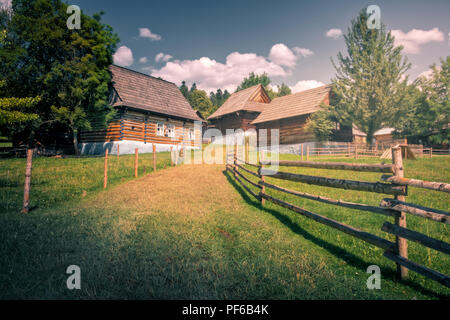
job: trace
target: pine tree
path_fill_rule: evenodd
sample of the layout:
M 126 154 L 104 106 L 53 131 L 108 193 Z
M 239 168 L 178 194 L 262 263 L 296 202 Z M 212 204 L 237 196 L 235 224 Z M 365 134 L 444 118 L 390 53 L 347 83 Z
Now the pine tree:
M 366 11 L 362 10 L 358 17 L 352 21 L 351 26 L 344 37 L 347 48 L 347 57 L 339 52 L 337 65 L 332 59 L 333 65 L 337 71 L 336 76 L 332 81 L 332 89 L 333 93 L 331 104 L 327 111 L 338 121 L 342 124 L 349 125 L 354 124 L 362 131 L 367 134 L 367 144 L 372 142 L 374 132 L 386 126 L 393 126 L 405 107 L 410 101 L 406 72 L 411 66 L 402 55 L 402 47 L 395 47 L 393 37 L 382 23 L 380 29 L 369 29 L 367 25 L 367 16 Z
M 182 85 L 179 88 L 179 89 L 185 98 L 188 99 L 189 94 L 189 90 L 187 86 L 186 87 L 186 82 L 184 81 L 182 81 Z

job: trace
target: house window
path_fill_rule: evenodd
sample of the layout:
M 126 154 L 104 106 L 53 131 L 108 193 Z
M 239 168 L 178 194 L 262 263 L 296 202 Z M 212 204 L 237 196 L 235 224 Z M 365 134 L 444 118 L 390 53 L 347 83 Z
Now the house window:
M 173 124 L 169 124 L 168 127 L 168 134 L 167 136 L 171 138 L 174 138 L 175 136 L 175 126 Z
M 159 122 L 157 124 L 157 136 L 164 136 L 164 124 Z
M 195 134 L 194 129 L 189 129 L 189 140 L 194 140 L 195 138 Z

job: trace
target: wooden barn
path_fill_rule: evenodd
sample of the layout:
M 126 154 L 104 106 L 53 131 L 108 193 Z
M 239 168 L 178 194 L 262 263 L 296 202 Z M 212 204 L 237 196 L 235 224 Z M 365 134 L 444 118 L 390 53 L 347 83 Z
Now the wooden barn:
M 285 146 L 297 146 L 310 143 L 312 146 L 316 141 L 315 136 L 304 128 L 310 115 L 319 110 L 322 103 L 329 104 L 331 87 L 328 85 L 277 98 L 271 101 L 261 84 L 235 93 L 231 95 L 224 105 L 208 118 L 214 127 L 220 129 L 224 135 L 227 129 L 234 129 L 241 128 L 245 131 L 251 129 L 268 129 L 268 142 L 270 145 L 270 131 L 278 128 L 280 136 L 280 145 Z M 333 141 L 350 142 L 360 139 L 358 130 L 350 126 L 346 127 L 337 123 L 333 137 Z
M 268 129 L 268 139 L 270 136 L 270 129 L 279 129 L 280 141 L 280 145 L 299 144 L 307 142 L 314 142 L 315 138 L 314 134 L 305 130 L 306 123 L 311 114 L 319 110 L 321 103 L 329 104 L 330 86 L 323 86 L 321 87 L 312 89 L 273 99 L 263 110 L 252 123 L 258 129 Z
M 107 147 L 111 153 L 115 153 L 120 146 L 120 154 L 133 153 L 136 147 L 142 152 L 151 152 L 154 143 L 157 151 L 168 151 L 172 147 L 201 148 L 202 125 L 204 121 L 190 105 L 179 90 L 177 86 L 173 83 L 121 67 L 112 64 L 111 69 L 113 86 L 109 102 L 117 111 L 115 118 L 110 121 L 107 128 L 97 128 L 91 131 L 85 131 L 80 134 L 80 149 L 82 154 L 101 154 Z
M 257 127 L 252 122 L 259 116 L 265 107 L 270 103 L 270 99 L 267 94 L 262 85 L 256 85 L 232 94 L 218 110 L 217 110 L 207 118 L 213 126 L 221 131 L 224 136 L 226 133 L 226 129 L 237 129 L 241 128 L 244 130 Z

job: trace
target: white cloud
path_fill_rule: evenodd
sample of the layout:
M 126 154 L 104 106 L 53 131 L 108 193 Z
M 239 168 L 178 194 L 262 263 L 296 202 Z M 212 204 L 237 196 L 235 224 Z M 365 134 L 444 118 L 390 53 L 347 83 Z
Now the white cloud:
M 311 89 L 325 85 L 325 84 L 319 81 L 313 80 L 301 80 L 303 81 L 298 81 L 295 85 L 291 87 L 292 93 L 295 93 L 310 89 Z
M 154 41 L 158 41 L 162 39 L 162 38 L 160 35 L 152 33 L 149 28 L 139 28 L 139 36 L 144 38 L 148 38 Z
M 314 52 L 312 50 L 305 48 L 294 47 L 293 50 L 298 56 L 305 57 L 305 58 L 314 54 Z
M 132 51 L 131 49 L 125 46 L 121 46 L 116 52 L 113 56 L 114 64 L 121 66 L 130 66 L 132 65 L 134 61 Z
M 326 36 L 332 38 L 336 40 L 341 37 L 343 33 L 341 29 L 333 28 L 326 32 Z
M 272 62 L 281 66 L 291 67 L 289 68 L 295 67 L 298 58 L 291 49 L 290 49 L 285 45 L 281 43 L 277 44 L 275 44 L 271 49 L 269 54 L 269 58 Z
M 11 6 L 12 0 L 0 0 L 0 8 L 10 8 Z
M 159 62 L 164 61 L 162 62 L 167 62 L 173 58 L 171 55 L 167 54 L 165 54 L 161 52 L 162 53 L 157 54 L 155 57 L 155 62 Z
M 297 47 L 292 48 L 292 50 L 285 45 L 281 43 L 273 45 L 271 49 L 269 54 L 269 58 L 272 62 L 281 66 L 285 66 L 291 68 L 295 67 L 299 58 L 306 57 L 310 56 L 314 54 L 310 49 Z
M 391 34 L 395 37 L 395 46 L 403 45 L 404 49 L 404 53 L 416 54 L 419 53 L 421 45 L 431 42 L 440 42 L 444 41 L 444 34 L 437 28 L 432 28 L 434 29 L 427 30 L 413 29 L 406 33 L 401 30 L 391 30 Z
M 139 60 L 140 63 L 146 63 L 148 61 L 147 57 L 141 57 Z
M 257 74 L 261 74 L 265 72 L 270 76 L 285 76 L 289 74 L 282 66 L 254 53 L 245 53 L 233 52 L 226 57 L 225 63 L 217 62 L 216 60 L 206 57 L 193 60 L 185 60 L 181 61 L 177 60 L 167 62 L 165 66 L 160 69 L 153 69 L 151 75 L 157 77 L 161 77 L 169 81 L 179 84 L 184 80 L 190 85 L 195 82 L 199 88 L 207 92 L 214 91 L 218 88 L 232 92 L 251 71 Z

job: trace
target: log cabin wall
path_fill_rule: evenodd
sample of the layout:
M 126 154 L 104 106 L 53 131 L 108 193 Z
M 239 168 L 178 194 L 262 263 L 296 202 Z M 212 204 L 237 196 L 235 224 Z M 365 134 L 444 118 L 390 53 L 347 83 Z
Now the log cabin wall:
M 256 130 L 256 126 L 250 123 L 260 114 L 257 112 L 240 111 L 235 113 L 225 115 L 217 119 L 211 119 L 211 123 L 215 128 L 219 129 L 224 136 L 226 133 L 226 129 L 242 129 L 245 131 L 252 128 Z
M 201 129 L 195 128 L 193 121 L 175 119 L 170 117 L 164 117 L 132 111 L 121 112 L 112 120 L 108 124 L 107 129 L 100 129 L 89 131 L 85 131 L 80 134 L 80 143 L 104 142 L 123 141 L 134 141 L 152 144 L 152 143 L 159 144 L 178 145 L 186 147 L 201 147 Z M 158 133 L 158 124 L 163 125 L 163 129 Z M 173 127 L 174 133 L 172 137 L 170 133 L 169 127 Z M 191 139 L 193 133 L 195 136 Z
M 287 118 L 263 123 L 257 124 L 258 138 L 258 143 L 261 143 L 260 139 L 259 129 L 268 129 L 267 134 L 267 144 L 270 145 L 271 143 L 271 129 L 279 129 L 280 139 L 280 145 L 289 144 L 298 144 L 308 142 L 314 142 L 315 138 L 314 134 L 306 131 L 305 126 L 309 115 L 302 115 L 300 116 L 291 118 Z

